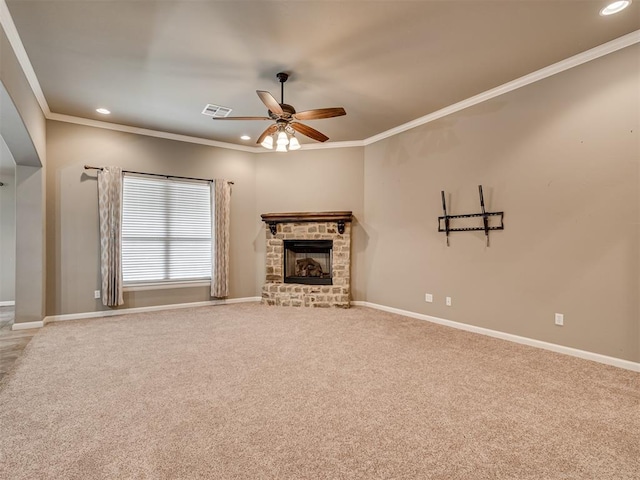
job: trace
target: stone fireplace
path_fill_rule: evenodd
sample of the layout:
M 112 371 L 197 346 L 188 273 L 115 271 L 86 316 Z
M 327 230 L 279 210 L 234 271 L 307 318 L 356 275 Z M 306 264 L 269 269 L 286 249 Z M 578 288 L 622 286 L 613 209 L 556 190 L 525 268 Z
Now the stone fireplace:
M 309 307 L 333 307 L 348 308 L 350 304 L 350 273 L 351 225 L 352 213 L 348 211 L 335 212 L 295 213 L 271 213 L 262 215 L 262 220 L 267 224 L 266 235 L 266 281 L 262 290 L 262 302 L 268 305 Z

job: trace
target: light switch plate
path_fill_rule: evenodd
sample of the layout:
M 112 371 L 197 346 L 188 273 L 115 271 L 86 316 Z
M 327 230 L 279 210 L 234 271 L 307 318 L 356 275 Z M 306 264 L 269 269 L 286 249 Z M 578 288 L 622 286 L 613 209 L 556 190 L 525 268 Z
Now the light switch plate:
M 555 316 L 555 324 L 559 326 L 563 326 L 564 322 L 564 315 L 559 313 L 556 313 Z

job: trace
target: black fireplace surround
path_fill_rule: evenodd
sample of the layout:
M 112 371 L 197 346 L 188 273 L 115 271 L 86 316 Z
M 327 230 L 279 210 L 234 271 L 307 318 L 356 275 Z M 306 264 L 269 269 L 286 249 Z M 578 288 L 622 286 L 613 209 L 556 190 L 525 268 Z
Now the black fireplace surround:
M 333 240 L 284 240 L 284 283 L 288 283 L 314 285 L 332 285 L 332 258 Z

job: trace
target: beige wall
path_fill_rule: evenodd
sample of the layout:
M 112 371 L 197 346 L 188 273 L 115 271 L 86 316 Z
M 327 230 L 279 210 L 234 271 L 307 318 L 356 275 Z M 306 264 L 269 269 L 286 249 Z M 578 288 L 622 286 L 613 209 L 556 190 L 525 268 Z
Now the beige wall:
M 44 183 L 44 168 L 21 165 L 16 165 L 16 248 L 15 323 L 30 322 L 41 322 L 45 315 L 45 291 L 46 287 L 45 254 Z
M 15 298 L 15 264 L 16 244 L 15 240 L 16 228 L 15 211 L 16 207 L 15 196 L 15 174 L 16 167 L 12 155 L 0 134 L 0 183 L 4 184 L 0 186 L 0 302 L 13 302 Z
M 232 193 L 230 298 L 259 296 L 264 278 L 264 227 L 259 214 L 269 211 L 301 211 L 352 210 L 357 218 L 363 218 L 363 148 L 301 152 L 284 155 L 248 153 L 149 137 L 54 121 L 47 123 L 47 254 L 47 316 L 103 310 L 102 301 L 93 299 L 93 291 L 99 288 L 99 255 L 96 172 L 83 170 L 83 165 L 118 165 L 127 170 L 208 178 L 221 177 L 235 181 Z M 125 292 L 125 308 L 204 301 L 210 299 L 207 287 Z M 364 252 L 363 231 L 355 222 L 354 227 L 354 280 Z M 353 280 L 355 289 L 363 299 L 365 291 L 357 286 L 363 283 Z
M 47 277 L 47 315 L 53 315 L 95 311 L 105 309 L 100 300 L 93 299 L 93 291 L 99 289 L 99 251 L 96 172 L 82 169 L 85 164 L 96 166 L 111 165 L 120 166 L 127 170 L 204 178 L 226 178 L 235 182 L 232 189 L 230 298 L 255 297 L 255 253 L 253 244 L 256 226 L 255 211 L 255 173 L 253 156 L 249 153 L 52 121 L 47 124 L 47 153 L 48 157 L 47 180 L 47 250 L 48 254 Z M 210 300 L 208 286 L 165 290 L 125 292 L 125 308 L 202 301 Z
M 364 270 L 363 261 L 368 238 L 361 224 L 364 220 L 364 148 L 360 147 L 339 149 L 325 149 L 291 152 L 283 154 L 269 152 L 256 154 L 256 184 L 257 218 L 263 213 L 341 211 L 352 211 L 355 218 L 352 231 L 352 296 L 354 300 L 365 300 Z M 254 241 L 257 253 L 256 260 L 256 291 L 260 292 L 265 278 L 265 223 L 259 222 L 255 234 Z
M 102 310 L 102 302 L 93 299 L 93 290 L 99 288 L 96 174 L 83 172 L 83 164 L 120 165 L 126 169 L 202 177 L 225 177 L 237 182 L 233 189 L 231 297 L 257 296 L 264 279 L 264 227 L 258 215 L 266 212 L 346 210 L 354 211 L 353 298 L 417 312 L 640 362 L 640 167 L 639 117 L 640 46 L 633 46 L 480 105 L 365 147 L 294 152 L 286 155 L 240 152 L 51 121 L 47 122 L 46 153 L 44 119 L 12 54 L 7 56 L 7 40 L 1 32 L 0 78 L 17 105 L 41 159 L 47 155 L 46 190 L 47 315 Z M 25 212 L 16 236 L 25 240 L 23 279 L 15 294 L 30 292 L 29 312 L 17 321 L 38 320 L 44 314 L 37 297 L 45 291 L 36 284 L 44 273 L 44 252 L 38 250 L 37 236 L 45 224 L 42 213 L 44 168 L 32 171 L 27 167 L 18 172 L 17 197 Z M 437 217 L 441 215 L 440 190 L 447 190 L 451 213 L 478 212 L 477 185 L 483 183 L 488 210 L 505 210 L 505 231 L 491 233 L 491 246 L 486 248 L 483 233 L 453 233 L 449 249 L 442 234 L 437 232 Z M 126 307 L 180 303 L 210 299 L 206 287 L 126 293 Z M 552 324 L 556 311 L 565 315 L 565 327 Z M 434 294 L 434 304 L 424 303 L 426 292 Z M 453 297 L 453 307 L 444 307 L 444 296 Z
M 636 45 L 456 114 L 368 146 L 365 153 L 365 230 L 369 238 L 366 254 L 366 299 L 371 302 L 639 362 L 640 256 L 640 167 L 640 46 Z M 505 230 L 491 233 L 491 246 L 487 249 L 483 232 L 453 232 L 447 249 L 444 234 L 437 232 L 437 217 L 442 215 L 440 191 L 447 191 L 449 214 L 480 212 L 477 185 L 483 184 L 488 211 L 505 211 Z M 554 313 L 564 313 L 564 327 L 554 326 Z M 425 292 L 434 294 L 434 304 L 424 303 Z M 452 307 L 445 307 L 445 296 L 452 296 Z

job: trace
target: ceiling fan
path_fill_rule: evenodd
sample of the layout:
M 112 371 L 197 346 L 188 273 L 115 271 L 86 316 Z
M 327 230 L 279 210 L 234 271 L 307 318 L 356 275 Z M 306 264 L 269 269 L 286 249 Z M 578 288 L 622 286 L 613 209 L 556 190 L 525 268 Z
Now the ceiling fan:
M 280 104 L 269 91 L 255 91 L 268 110 L 268 117 L 245 116 L 241 117 L 214 117 L 213 120 L 275 120 L 275 124 L 271 125 L 261 134 L 256 143 L 269 149 L 273 149 L 273 137 L 277 134 L 276 151 L 287 151 L 287 144 L 292 151 L 301 147 L 295 136 L 295 131 L 319 142 L 324 142 L 330 138 L 310 126 L 298 122 L 302 120 L 312 120 L 330 118 L 346 115 L 345 109 L 341 107 L 322 108 L 296 112 L 293 106 L 284 103 L 284 84 L 290 76 L 286 73 L 281 72 L 276 75 L 281 84 L 281 100 Z

